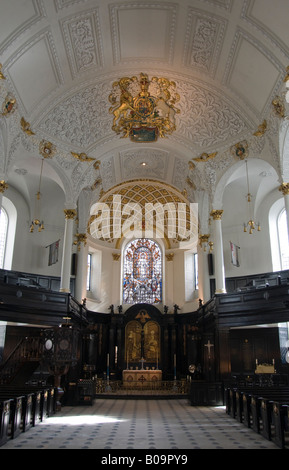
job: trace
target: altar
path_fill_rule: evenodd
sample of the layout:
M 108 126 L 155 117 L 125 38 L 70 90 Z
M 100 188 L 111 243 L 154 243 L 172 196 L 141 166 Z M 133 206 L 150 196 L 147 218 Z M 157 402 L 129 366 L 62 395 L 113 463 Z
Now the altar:
M 156 389 L 161 386 L 162 376 L 162 371 L 157 369 L 135 369 L 131 370 L 127 369 L 122 372 L 123 386 L 124 388 L 137 389 L 141 388 L 144 389 Z

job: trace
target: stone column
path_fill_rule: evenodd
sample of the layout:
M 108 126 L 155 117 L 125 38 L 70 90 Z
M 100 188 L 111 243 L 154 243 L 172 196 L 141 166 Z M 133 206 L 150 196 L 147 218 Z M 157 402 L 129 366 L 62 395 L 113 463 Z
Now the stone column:
M 222 230 L 221 221 L 223 210 L 213 210 L 210 215 L 213 217 L 214 223 L 214 242 L 215 264 L 215 270 L 216 288 L 215 293 L 218 294 L 222 293 L 226 293 L 225 280 L 224 258 L 223 255 L 223 247 Z
M 75 298 L 81 303 L 84 298 L 86 298 L 86 292 L 87 270 L 87 260 L 88 252 L 86 244 L 87 244 L 87 237 L 86 233 L 76 233 L 76 243 L 78 247 L 77 260 L 76 282 L 75 289 Z
M 121 281 L 120 283 L 121 273 L 121 254 L 119 253 L 112 253 L 113 264 L 112 277 L 112 285 L 111 296 L 112 302 L 115 306 L 122 305 L 123 301 L 122 298 L 123 294 L 122 289 L 120 293 L 120 291 Z
M 199 294 L 199 298 L 205 303 L 211 298 L 210 292 L 209 271 L 208 266 L 208 258 L 207 254 L 208 254 L 207 248 L 205 249 L 206 245 L 210 246 L 209 243 L 210 234 L 204 234 L 206 235 L 199 234 L 198 255 L 198 276 Z M 203 246 L 204 243 L 204 248 Z
M 65 217 L 65 226 L 63 246 L 63 251 L 61 273 L 61 279 L 60 292 L 70 292 L 70 284 L 71 262 L 72 253 L 73 235 L 73 227 L 74 219 L 76 216 L 76 209 L 64 209 Z
M 282 193 L 284 197 L 285 207 L 287 218 L 288 238 L 289 236 L 289 183 L 282 183 L 280 187 L 279 186 L 279 191 L 282 192 Z
M 168 253 L 164 256 L 166 257 L 165 264 L 165 271 L 166 275 L 165 282 L 165 293 L 163 289 L 163 304 L 170 305 L 172 305 L 174 301 L 174 265 L 173 261 L 174 259 L 174 253 Z

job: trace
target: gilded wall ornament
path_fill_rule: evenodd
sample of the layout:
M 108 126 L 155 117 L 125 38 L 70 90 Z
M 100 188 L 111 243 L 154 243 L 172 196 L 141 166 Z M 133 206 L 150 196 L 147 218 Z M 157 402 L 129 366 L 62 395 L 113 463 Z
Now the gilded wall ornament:
M 0 62 L 0 79 L 1 79 L 5 80 L 6 78 L 2 72 L 2 65 Z
M 289 195 L 289 183 L 285 183 L 283 182 L 278 189 L 279 189 L 280 193 L 281 191 L 284 196 L 286 195 Z
M 16 108 L 16 99 L 9 93 L 6 97 L 3 103 L 2 108 L 2 115 L 4 116 L 8 116 L 14 112 Z
M 265 119 L 262 124 L 258 126 L 258 129 L 253 135 L 257 137 L 260 137 L 264 135 L 267 129 L 267 122 Z
M 273 99 L 272 103 L 274 112 L 278 117 L 283 118 L 285 117 L 285 108 L 283 103 L 280 97 L 278 96 L 277 96 Z
M 243 142 L 240 142 L 231 147 L 231 152 L 232 156 L 235 156 L 241 160 L 243 160 L 247 158 L 249 154 L 248 145 L 249 144 L 245 141 L 241 141 Z
M 199 157 L 193 159 L 194 161 L 199 162 L 205 162 L 211 159 L 215 158 L 215 157 L 217 154 L 217 152 L 209 154 L 206 153 L 202 153 Z
M 112 92 L 109 96 L 109 100 L 112 105 L 109 111 L 113 116 L 113 122 L 112 129 L 118 134 L 122 134 L 123 138 L 128 137 L 135 142 L 149 142 L 156 141 L 158 136 L 164 137 L 176 130 L 175 115 L 181 111 L 174 105 L 181 99 L 176 90 L 176 86 L 174 82 L 162 77 L 154 77 L 150 80 L 147 74 L 141 73 L 139 77 L 123 77 L 118 81 L 113 83 L 113 88 Z
M 20 122 L 22 130 L 28 135 L 35 135 L 35 133 L 31 130 L 31 126 L 30 125 L 24 118 L 25 117 L 22 117 Z
M 4 193 L 6 189 L 7 190 L 8 188 L 8 184 L 3 180 L 1 180 L 0 183 L 0 193 Z
M 71 152 L 72 156 L 76 159 L 82 162 L 90 162 L 95 160 L 95 158 L 89 157 L 88 157 L 86 153 L 79 153 Z
M 289 66 L 287 66 L 286 69 L 286 74 L 283 81 L 285 83 L 289 81 Z
M 100 169 L 100 165 L 101 163 L 98 159 L 93 165 L 93 166 L 95 170 L 99 170 Z
M 55 155 L 56 151 L 56 149 L 55 145 L 50 142 L 43 140 L 42 140 L 39 145 L 39 151 L 41 155 L 45 158 L 51 158 Z

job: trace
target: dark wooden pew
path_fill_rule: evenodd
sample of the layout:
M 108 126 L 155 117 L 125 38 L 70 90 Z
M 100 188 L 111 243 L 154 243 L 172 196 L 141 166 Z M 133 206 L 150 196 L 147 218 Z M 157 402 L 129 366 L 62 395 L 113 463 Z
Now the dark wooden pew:
M 10 438 L 14 438 L 22 432 L 26 431 L 33 426 L 33 416 L 37 410 L 35 406 L 36 401 L 34 393 L 26 393 L 24 394 L 1 391 L 0 394 L 0 402 L 4 402 L 6 400 L 10 400 L 9 430 L 9 434 Z
M 271 439 L 277 446 L 283 449 L 289 446 L 289 404 L 284 404 L 277 402 L 273 402 L 272 418 Z M 286 436 L 287 438 L 287 444 L 286 441 Z
M 1 446 L 7 442 L 9 438 L 9 429 L 10 415 L 11 401 L 13 400 L 7 399 L 6 400 L 0 401 L 0 446 Z
M 285 432 L 288 431 L 288 420 L 285 420 L 285 416 L 288 416 L 289 398 L 284 401 L 282 396 L 281 398 L 275 397 L 278 401 L 274 401 L 267 399 L 262 399 L 261 404 L 261 416 L 262 424 L 260 427 L 260 432 L 266 439 L 271 440 L 276 443 L 277 447 L 285 448 Z
M 285 436 L 289 431 L 289 386 L 269 386 L 271 387 L 228 388 L 225 391 L 226 411 L 229 415 L 245 425 L 252 428 L 255 432 L 260 433 L 263 437 L 276 443 L 279 447 L 284 448 L 285 444 Z
M 244 422 L 249 428 L 252 421 L 252 416 L 250 416 L 251 408 L 251 399 L 253 396 L 259 398 L 263 398 L 272 397 L 272 401 L 276 396 L 276 400 L 285 398 L 286 400 L 289 399 L 289 387 L 284 386 L 262 387 L 256 386 L 258 387 L 246 387 L 238 388 L 234 387 L 225 389 L 225 399 L 226 411 L 231 417 L 236 418 L 240 422 Z M 255 402 L 254 400 L 253 406 L 255 406 Z
M 8 433 L 9 437 L 13 439 L 19 435 L 22 431 L 22 424 L 25 402 L 24 404 L 25 398 L 24 396 L 16 396 L 12 398 L 11 397 L 10 406 L 9 426 Z M 0 394 L 0 399 L 2 402 L 1 392 Z M 4 401 L 6 399 L 5 395 L 4 397 Z
M 263 393 L 256 395 L 252 395 L 251 400 L 252 429 L 265 437 L 266 439 L 271 440 L 271 433 L 272 411 L 274 401 L 281 403 L 289 403 L 289 393 L 288 389 L 284 390 L 265 390 L 261 392 Z
M 25 432 L 31 427 L 36 425 L 47 417 L 53 415 L 56 411 L 56 388 L 19 387 L 1 386 L 0 393 L 0 445 L 3 445 L 8 439 L 17 437 L 21 432 Z

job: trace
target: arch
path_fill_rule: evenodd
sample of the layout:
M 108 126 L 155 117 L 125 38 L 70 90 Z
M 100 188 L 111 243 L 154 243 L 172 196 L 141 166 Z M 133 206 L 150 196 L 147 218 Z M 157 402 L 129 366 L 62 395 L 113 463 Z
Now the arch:
M 216 187 L 213 199 L 212 205 L 214 209 L 223 209 L 223 201 L 225 190 L 227 186 L 235 181 L 235 180 L 243 178 L 246 184 L 246 173 L 245 160 L 240 160 L 232 165 L 221 177 Z M 261 159 L 252 157 L 247 159 L 248 163 L 250 184 L 252 183 L 252 176 L 261 175 L 262 171 L 267 174 L 271 173 L 271 175 L 274 179 L 275 184 L 279 183 L 278 182 L 278 175 L 274 167 L 269 163 Z M 246 186 L 245 191 L 248 190 Z M 260 186 L 257 189 L 258 192 Z
M 279 271 L 283 269 L 288 269 L 283 267 L 281 250 L 280 241 L 280 227 L 278 227 L 278 223 L 280 216 L 285 211 L 284 198 L 278 198 L 271 206 L 268 214 L 269 224 L 270 241 L 271 249 L 271 254 L 273 271 Z M 283 235 L 287 235 L 287 222 L 285 229 L 286 233 Z M 288 241 L 287 243 L 287 249 L 288 247 Z
M 167 247 L 170 248 L 170 244 L 191 245 L 197 243 L 197 234 L 198 222 L 196 204 L 189 202 L 184 195 L 174 188 L 158 181 L 148 180 L 132 180 L 114 187 L 101 196 L 99 201 L 91 206 L 87 230 L 91 237 L 115 244 L 117 249 L 123 235 L 127 238 L 143 236 L 147 237 L 162 238 L 167 241 Z

